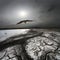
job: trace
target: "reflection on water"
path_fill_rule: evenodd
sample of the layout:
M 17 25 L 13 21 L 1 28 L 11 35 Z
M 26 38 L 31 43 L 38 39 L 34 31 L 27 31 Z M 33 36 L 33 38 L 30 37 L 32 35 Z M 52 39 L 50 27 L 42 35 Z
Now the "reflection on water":
M 12 30 L 0 30 L 0 41 L 2 41 L 9 37 L 20 34 L 24 34 L 28 32 L 30 30 L 28 29 L 16 29 Z

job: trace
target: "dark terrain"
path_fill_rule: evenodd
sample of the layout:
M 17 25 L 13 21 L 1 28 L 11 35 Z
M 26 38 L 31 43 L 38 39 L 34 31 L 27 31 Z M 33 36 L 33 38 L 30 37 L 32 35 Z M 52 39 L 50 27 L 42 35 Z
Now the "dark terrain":
M 40 29 L 30 29 L 30 31 L 29 31 L 25 34 L 15 35 L 17 36 L 12 36 L 1 42 L 0 43 L 0 60 L 60 60 L 60 32 L 57 30 L 50 30 L 44 29 L 46 30 Z

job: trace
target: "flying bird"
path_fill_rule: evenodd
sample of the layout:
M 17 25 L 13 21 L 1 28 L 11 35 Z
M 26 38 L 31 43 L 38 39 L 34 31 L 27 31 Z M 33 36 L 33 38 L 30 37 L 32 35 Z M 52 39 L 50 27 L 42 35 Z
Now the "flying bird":
M 25 23 L 26 24 L 28 22 L 33 22 L 33 20 L 24 20 L 17 23 L 18 24 Z

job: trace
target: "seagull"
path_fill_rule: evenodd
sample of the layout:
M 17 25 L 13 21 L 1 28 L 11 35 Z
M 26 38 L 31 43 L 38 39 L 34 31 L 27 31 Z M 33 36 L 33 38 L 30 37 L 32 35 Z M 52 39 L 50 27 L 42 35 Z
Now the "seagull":
M 29 22 L 33 22 L 33 20 L 24 20 L 19 22 L 15 25 L 23 23 L 27 24 L 25 23 Z

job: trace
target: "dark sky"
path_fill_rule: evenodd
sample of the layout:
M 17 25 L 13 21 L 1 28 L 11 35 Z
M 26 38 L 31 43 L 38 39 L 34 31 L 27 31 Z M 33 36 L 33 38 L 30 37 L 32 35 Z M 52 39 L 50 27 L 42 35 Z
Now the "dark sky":
M 8 26 L 13 27 L 11 26 L 16 27 L 14 26 L 18 27 L 20 27 L 15 25 L 15 24 L 20 21 L 28 19 L 28 20 L 32 20 L 35 22 L 31 23 L 31 26 L 32 24 L 34 28 L 35 26 L 38 27 L 36 26 L 41 27 L 59 27 L 60 25 L 60 0 L 0 0 L 0 27 L 4 27 L 6 26 L 10 27 Z M 22 15 L 21 17 L 21 11 L 24 11 L 27 15 L 23 17 Z M 26 25 L 30 26 L 30 24 L 29 22 L 28 24 L 24 25 L 26 24 L 19 25 L 22 27 L 24 26 L 22 25 L 28 26 Z

